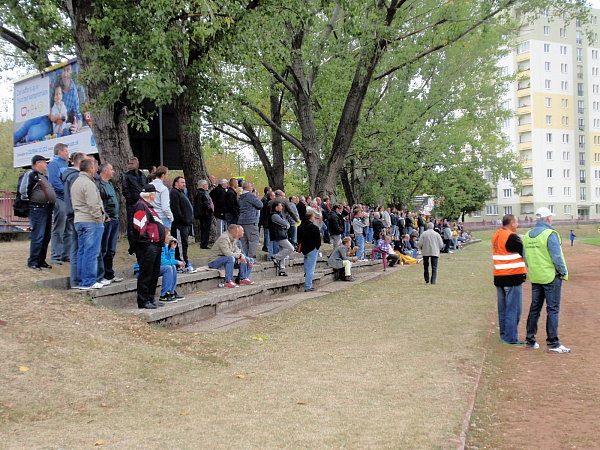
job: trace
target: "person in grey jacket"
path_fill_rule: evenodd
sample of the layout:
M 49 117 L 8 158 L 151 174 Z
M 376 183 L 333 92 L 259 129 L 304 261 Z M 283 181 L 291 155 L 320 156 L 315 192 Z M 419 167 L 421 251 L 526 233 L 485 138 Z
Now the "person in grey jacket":
M 79 289 L 85 290 L 103 288 L 103 284 L 97 282 L 98 268 L 98 259 L 104 227 L 105 213 L 101 196 L 93 177 L 97 167 L 96 159 L 86 159 L 80 162 L 80 174 L 71 187 L 71 200 L 74 213 L 74 225 L 77 236 L 78 244 L 77 265 L 80 282 Z
M 259 221 L 260 211 L 263 207 L 263 203 L 256 195 L 253 191 L 253 183 L 246 181 L 242 184 L 243 191 L 239 198 L 239 202 L 240 214 L 236 223 L 244 228 L 244 234 L 241 239 L 243 253 L 252 258 L 256 258 L 259 242 L 259 230 L 258 225 Z
M 438 263 L 440 252 L 444 247 L 444 243 L 440 235 L 433 229 L 434 225 L 432 222 L 427 222 L 426 231 L 424 231 L 416 245 L 422 252 L 424 268 L 424 275 L 425 283 L 428 284 L 431 280 L 431 284 L 436 284 Z M 431 260 L 432 269 L 431 278 L 429 274 L 429 266 Z
M 343 243 L 333 251 L 328 260 L 328 265 L 336 269 L 340 269 L 343 268 L 345 273 L 343 278 L 340 279 L 343 281 L 355 281 L 355 278 L 352 277 L 351 272 L 352 263 L 357 261 L 359 259 L 355 256 L 348 256 L 348 252 L 350 248 L 351 242 L 351 237 L 344 237 L 341 242 Z
M 278 276 L 287 276 L 285 269 L 285 259 L 294 252 L 294 248 L 287 238 L 287 231 L 290 226 L 289 222 L 283 217 L 284 203 L 284 199 L 274 199 L 272 205 L 272 212 L 269 219 L 269 225 L 270 239 L 279 245 L 279 252 L 271 258 L 277 269 L 278 269 Z

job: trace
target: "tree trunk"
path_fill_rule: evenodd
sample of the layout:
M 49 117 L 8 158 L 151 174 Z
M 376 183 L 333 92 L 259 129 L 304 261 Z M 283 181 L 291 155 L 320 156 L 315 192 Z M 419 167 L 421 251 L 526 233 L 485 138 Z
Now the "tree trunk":
M 127 162 L 133 155 L 129 140 L 127 121 L 127 107 L 122 103 L 118 102 L 108 106 L 93 110 L 91 115 L 92 121 L 92 130 L 95 137 L 101 162 L 107 162 L 113 165 L 115 172 L 113 182 L 122 207 L 124 204 L 121 187 L 123 174 L 127 171 Z M 71 19 L 78 60 L 83 71 L 89 70 L 91 61 L 88 49 L 101 46 L 101 42 L 88 31 L 87 20 L 93 14 L 91 2 L 65 0 L 66 11 Z M 94 108 L 96 99 L 109 90 L 109 86 L 105 79 L 95 79 L 85 86 L 92 108 Z M 120 222 L 121 233 L 126 231 L 126 208 L 120 207 Z
M 284 191 L 284 169 L 283 146 L 283 137 L 272 127 L 270 127 L 271 133 L 271 141 L 272 157 L 273 161 L 272 166 L 272 180 L 268 180 L 272 183 L 271 187 L 275 190 L 279 189 Z M 283 94 L 277 90 L 273 86 L 271 90 L 270 99 L 270 105 L 272 120 L 280 129 L 282 125 L 282 117 L 281 110 Z
M 342 171 L 340 176 L 348 204 L 352 205 L 356 204 L 356 197 L 355 197 L 353 185 L 351 184 L 347 170 L 345 167 Z
M 193 118 L 197 112 L 193 106 L 193 102 L 189 100 L 184 92 L 176 97 L 174 101 L 176 124 L 176 132 L 181 155 L 184 175 L 192 204 L 193 204 L 198 188 L 198 181 L 203 179 L 208 181 L 209 178 L 204 161 L 203 153 L 201 144 L 199 127 Z

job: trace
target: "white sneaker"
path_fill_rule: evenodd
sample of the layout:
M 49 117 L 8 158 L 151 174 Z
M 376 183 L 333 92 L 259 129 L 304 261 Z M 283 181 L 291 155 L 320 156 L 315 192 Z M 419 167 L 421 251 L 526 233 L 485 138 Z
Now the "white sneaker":
M 120 282 L 124 280 L 124 278 L 120 277 L 116 277 L 116 276 L 110 281 L 115 282 Z
M 112 280 L 110 280 L 103 278 L 99 283 L 103 285 L 104 286 L 106 286 L 112 283 Z
M 101 283 L 97 282 L 88 288 L 93 289 L 100 289 L 104 287 L 105 287 L 105 285 Z
M 190 273 L 195 273 L 198 271 L 191 265 L 187 265 L 185 269 L 185 272 Z
M 548 352 L 559 353 L 570 353 L 571 351 L 571 349 L 566 347 L 562 345 L 557 346 L 559 347 L 549 348 L 548 347 Z
M 526 342 L 525 346 L 526 348 L 531 349 L 539 349 L 539 343 L 535 342 L 535 343 L 531 345 L 532 344 L 527 344 Z

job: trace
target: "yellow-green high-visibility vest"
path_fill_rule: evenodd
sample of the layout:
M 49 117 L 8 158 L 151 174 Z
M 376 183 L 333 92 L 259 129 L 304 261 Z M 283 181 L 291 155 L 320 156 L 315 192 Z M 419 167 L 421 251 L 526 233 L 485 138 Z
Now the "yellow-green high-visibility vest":
M 553 281 L 556 276 L 556 269 L 550 255 L 548 248 L 548 242 L 549 236 L 555 232 L 559 240 L 559 244 L 562 242 L 559 234 L 554 229 L 546 229 L 535 237 L 530 237 L 531 230 L 527 232 L 523 239 L 525 256 L 528 269 L 529 278 L 532 283 L 541 284 L 547 284 Z M 564 257 L 561 246 L 560 251 L 564 262 Z M 568 279 L 568 271 L 564 279 Z

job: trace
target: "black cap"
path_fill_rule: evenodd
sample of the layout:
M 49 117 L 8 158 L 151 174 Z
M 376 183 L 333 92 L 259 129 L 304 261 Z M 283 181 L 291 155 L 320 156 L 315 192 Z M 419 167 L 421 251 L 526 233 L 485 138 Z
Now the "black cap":
M 150 193 L 154 193 L 156 192 L 156 188 L 154 184 L 150 184 L 150 183 L 145 185 L 141 192 Z
M 49 159 L 44 157 L 40 155 L 37 155 L 33 156 L 31 161 L 31 165 L 33 165 L 39 161 L 44 161 L 48 162 L 49 160 Z

